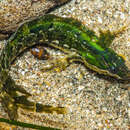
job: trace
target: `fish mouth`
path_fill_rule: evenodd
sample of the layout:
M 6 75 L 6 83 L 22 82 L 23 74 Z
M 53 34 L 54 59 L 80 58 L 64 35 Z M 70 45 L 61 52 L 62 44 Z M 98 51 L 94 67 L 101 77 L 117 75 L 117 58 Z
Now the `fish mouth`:
M 128 70 L 125 76 L 123 76 L 121 80 L 128 81 L 130 82 L 130 70 Z

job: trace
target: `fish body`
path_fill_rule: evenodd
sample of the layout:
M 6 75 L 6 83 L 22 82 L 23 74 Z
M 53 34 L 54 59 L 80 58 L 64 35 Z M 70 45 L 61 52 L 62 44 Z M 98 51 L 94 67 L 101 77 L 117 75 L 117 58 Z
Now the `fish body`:
M 91 69 L 101 74 L 109 75 L 118 79 L 129 79 L 129 71 L 126 65 L 125 64 L 125 60 L 111 49 L 107 47 L 101 46 L 104 45 L 99 43 L 101 43 L 100 38 L 95 35 L 94 32 L 88 29 L 80 22 L 72 18 L 64 18 L 49 14 L 39 18 L 32 21 L 30 21 L 20 26 L 13 36 L 8 40 L 8 42 L 1 55 L 0 63 L 1 65 L 1 69 L 9 69 L 12 62 L 17 56 L 27 48 L 32 46 L 36 44 L 42 43 L 43 45 L 46 43 L 51 46 L 52 41 L 58 40 L 57 41 L 59 42 L 55 42 L 56 46 L 69 50 L 72 50 L 76 52 L 80 57 L 83 61 L 86 66 Z
M 10 38 L 2 51 L 0 58 L 0 96 L 2 104 L 5 110 L 8 114 L 11 120 L 17 119 L 17 111 L 18 107 L 38 112 L 45 112 L 50 113 L 57 112 L 58 114 L 62 114 L 66 113 L 66 109 L 63 107 L 56 107 L 44 105 L 38 103 L 32 102 L 27 99 L 30 94 L 25 91 L 22 87 L 15 84 L 15 82 L 9 74 L 9 70 L 13 62 L 24 50 L 33 46 L 37 44 L 41 44 L 50 46 L 58 48 L 66 52 L 75 52 L 75 55 L 89 68 L 101 74 L 108 75 L 117 78 L 117 79 L 130 80 L 130 72 L 125 64 L 125 60 L 111 49 L 102 44 L 104 36 L 98 38 L 94 33 L 94 32 L 88 29 L 78 21 L 74 19 L 70 18 L 66 18 L 58 17 L 54 15 L 49 14 L 32 21 L 27 22 L 20 26 L 14 34 Z M 41 50 L 34 55 L 41 57 Z M 48 57 L 48 55 L 45 51 L 46 56 Z M 39 54 L 40 51 L 40 56 Z

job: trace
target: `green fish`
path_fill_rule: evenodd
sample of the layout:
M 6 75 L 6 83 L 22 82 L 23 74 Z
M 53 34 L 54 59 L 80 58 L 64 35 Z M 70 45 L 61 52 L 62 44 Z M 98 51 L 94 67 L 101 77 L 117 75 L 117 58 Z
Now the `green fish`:
M 11 36 L 1 54 L 0 59 L 0 83 L 1 97 L 4 105 L 3 105 L 5 109 L 8 113 L 11 119 L 15 119 L 16 117 L 17 108 L 20 107 L 34 109 L 34 103 L 28 101 L 26 97 L 31 96 L 21 87 L 16 85 L 14 81 L 8 73 L 12 63 L 24 50 L 33 46 L 37 44 L 47 45 L 51 47 L 57 48 L 65 52 L 69 52 L 69 54 L 73 53 L 73 57 L 72 55 L 71 58 L 75 57 L 74 58 L 84 63 L 88 68 L 97 72 L 100 74 L 108 75 L 115 78 L 123 80 L 130 80 L 130 71 L 125 64 L 125 60 L 118 54 L 108 47 L 116 35 L 109 32 L 109 31 L 105 33 L 101 33 L 100 37 L 96 36 L 94 32 L 85 27 L 82 23 L 72 18 L 64 18 L 49 14 L 32 21 L 27 22 L 20 26 L 15 33 Z M 43 108 L 49 111 L 49 107 L 47 107 L 37 104 L 36 108 L 39 109 L 36 111 L 44 111 Z M 26 96 L 19 96 L 17 91 L 22 93 Z M 60 111 L 57 107 L 53 109 L 51 106 L 51 110 Z M 63 112 L 58 112 L 61 113 Z

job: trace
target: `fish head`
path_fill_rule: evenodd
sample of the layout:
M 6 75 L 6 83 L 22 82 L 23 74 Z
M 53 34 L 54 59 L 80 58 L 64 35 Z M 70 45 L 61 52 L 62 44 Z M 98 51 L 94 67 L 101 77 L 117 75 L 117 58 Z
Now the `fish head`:
M 102 56 L 103 61 L 105 66 L 106 66 L 107 69 L 109 74 L 110 75 L 119 79 L 124 80 L 130 80 L 130 71 L 128 67 L 126 66 L 126 62 L 124 58 L 113 51 L 112 49 L 108 48 L 104 50 L 106 51 L 105 52 Z

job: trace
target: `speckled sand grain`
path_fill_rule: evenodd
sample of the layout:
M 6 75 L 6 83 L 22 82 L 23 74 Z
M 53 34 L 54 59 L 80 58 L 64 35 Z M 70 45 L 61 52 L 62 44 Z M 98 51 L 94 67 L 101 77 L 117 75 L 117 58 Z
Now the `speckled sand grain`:
M 108 77 L 102 78 L 106 76 L 99 76 L 94 72 L 89 70 L 83 65 L 74 63 L 61 72 L 57 72 L 53 71 L 44 73 L 40 71 L 41 67 L 47 65 L 50 61 L 40 61 L 36 59 L 32 56 L 30 52 L 26 52 L 23 56 L 18 59 L 12 67 L 10 73 L 15 80 L 17 84 L 23 85 L 25 89 L 33 95 L 30 99 L 31 100 L 48 105 L 56 106 L 60 106 L 67 107 L 68 111 L 69 112 L 65 115 L 50 114 L 42 113 L 43 114 L 29 112 L 19 109 L 19 121 L 24 121 L 41 125 L 59 128 L 67 130 L 92 130 L 97 129 L 110 130 L 128 130 L 129 128 L 130 109 L 129 96 L 128 90 L 121 88 L 126 87 L 130 87 L 130 84 L 123 84 L 118 82 L 118 81 Z M 116 52 L 125 56 L 127 61 L 130 61 L 130 25 L 129 27 L 130 4 L 129 0 L 122 1 L 120 0 L 72 0 L 71 2 L 63 6 L 52 12 L 54 14 L 64 17 L 73 17 L 80 20 L 87 26 L 91 29 L 95 31 L 98 36 L 99 32 L 99 29 L 104 30 L 108 29 L 112 31 L 117 30 L 127 24 L 127 29 L 114 40 L 111 46 Z M 60 57 L 62 52 L 51 49 L 48 48 L 53 58 Z M 8 117 L 1 107 L 1 115 L 4 117 Z M 4 45 L 1 42 L 0 46 Z M 23 128 L 19 129 L 23 130 Z

